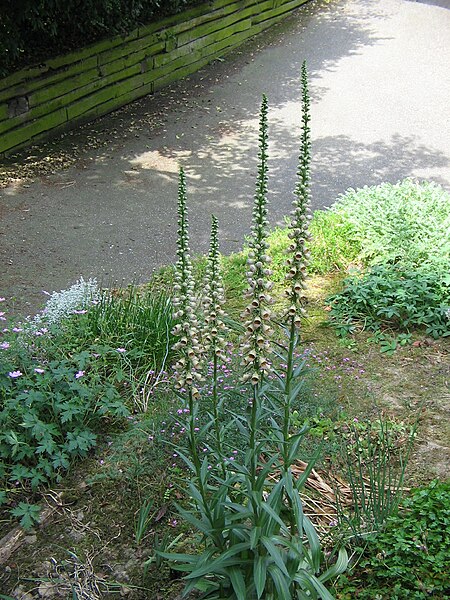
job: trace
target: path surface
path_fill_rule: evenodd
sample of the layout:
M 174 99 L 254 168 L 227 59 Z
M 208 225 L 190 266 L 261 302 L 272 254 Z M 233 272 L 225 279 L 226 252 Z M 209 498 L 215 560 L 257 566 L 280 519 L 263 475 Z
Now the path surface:
M 45 299 L 41 291 L 65 289 L 80 276 L 95 276 L 106 284 L 146 280 L 155 268 L 174 261 L 178 165 L 185 165 L 188 177 L 192 250 L 206 251 L 211 211 L 219 217 L 223 252 L 238 250 L 249 228 L 257 155 L 257 115 L 262 92 L 268 94 L 270 103 L 270 223 L 281 223 L 290 206 L 295 175 L 299 128 L 299 73 L 303 58 L 308 61 L 312 102 L 313 166 L 313 208 L 329 206 L 345 189 L 411 177 L 432 179 L 450 190 L 450 0 L 314 0 L 267 33 L 181 83 L 64 138 L 52 145 L 49 160 L 77 149 L 72 167 L 50 176 L 41 176 L 26 185 L 18 179 L 0 193 L 0 263 L 2 272 L 0 291 L 20 314 L 31 312 Z M 29 151 L 22 156 L 23 164 L 30 160 Z

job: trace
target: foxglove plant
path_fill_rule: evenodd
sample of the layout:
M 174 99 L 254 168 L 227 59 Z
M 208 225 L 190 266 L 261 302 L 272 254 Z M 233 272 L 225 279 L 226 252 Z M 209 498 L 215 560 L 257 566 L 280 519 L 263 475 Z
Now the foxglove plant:
M 335 564 L 320 575 L 323 556 L 315 529 L 303 512 L 300 491 L 313 465 L 296 480 L 291 468 L 298 455 L 300 443 L 307 429 L 292 436 L 290 417 L 293 401 L 298 399 L 303 385 L 303 371 L 294 369 L 294 352 L 298 339 L 307 257 L 306 250 L 309 190 L 309 102 L 306 68 L 303 64 L 302 73 L 303 97 L 302 105 L 303 131 L 295 201 L 291 224 L 290 288 L 288 292 L 290 307 L 286 315 L 287 349 L 278 344 L 285 372 L 276 371 L 269 360 L 271 345 L 269 260 L 267 256 L 267 97 L 263 97 L 260 115 L 259 162 L 247 274 L 249 303 L 243 315 L 246 330 L 242 345 L 244 380 L 251 390 L 251 408 L 245 415 L 233 415 L 233 427 L 240 432 L 243 448 L 242 457 L 226 463 L 219 443 L 216 464 L 199 463 L 194 432 L 190 432 L 191 459 L 180 454 L 194 476 L 187 488 L 194 503 L 189 510 L 179 508 L 182 517 L 201 533 L 202 552 L 196 555 L 156 552 L 159 556 L 171 560 L 173 568 L 187 573 L 184 597 L 195 588 L 203 592 L 202 598 L 240 600 L 262 599 L 267 600 L 318 599 L 333 600 L 323 583 L 345 570 L 347 563 L 346 553 L 341 550 Z M 212 281 L 216 236 L 213 232 L 206 287 L 209 295 L 215 288 L 217 295 L 205 301 L 207 323 L 204 332 L 207 345 L 215 352 L 216 319 L 219 305 L 215 304 L 222 286 L 214 288 Z M 189 295 L 183 276 L 178 275 L 177 290 L 186 300 L 177 300 L 181 322 L 193 315 L 193 305 L 188 312 L 183 307 Z M 187 335 L 188 327 L 181 324 L 176 331 L 187 340 L 176 348 L 183 352 L 191 344 Z M 212 427 L 219 428 L 217 411 L 205 431 Z M 184 257 L 183 244 L 179 241 L 179 272 L 183 273 L 180 255 Z M 177 368 L 192 367 L 186 356 Z M 273 369 L 276 385 L 265 375 Z M 178 235 L 185 235 L 185 228 L 181 223 Z M 221 444 L 224 430 L 216 430 Z M 194 396 L 188 387 L 192 410 Z M 181 382 L 184 387 L 187 379 L 184 375 Z M 194 333 L 198 330 L 195 320 Z
M 197 431 L 196 422 L 198 411 L 198 406 L 195 401 L 199 398 L 198 382 L 202 381 L 201 369 L 203 358 L 203 353 L 200 341 L 200 325 L 196 315 L 196 302 L 189 244 L 189 230 L 186 200 L 186 180 L 184 171 L 181 167 L 179 175 L 178 206 L 177 255 L 173 305 L 175 310 L 174 318 L 179 321 L 171 333 L 179 338 L 172 349 L 180 354 L 175 364 L 175 377 L 176 387 L 179 391 L 186 390 L 188 407 L 189 448 L 197 476 L 199 475 L 201 466 L 197 445 Z
M 305 315 L 304 301 L 309 253 L 306 246 L 310 236 L 308 227 L 311 215 L 310 204 L 310 154 L 311 144 L 309 123 L 310 119 L 310 102 L 306 64 L 303 61 L 301 74 L 302 96 L 302 128 L 299 159 L 297 173 L 297 182 L 294 193 L 295 197 L 288 227 L 290 243 L 287 262 L 289 269 L 287 276 L 289 284 L 286 293 L 289 305 L 285 318 L 283 327 L 287 335 L 288 341 L 286 352 L 282 358 L 286 365 L 286 372 L 281 384 L 281 406 L 283 414 L 283 422 L 281 452 L 283 459 L 283 470 L 287 476 L 297 451 L 303 435 L 298 435 L 295 439 L 290 438 L 292 403 L 297 400 L 303 386 L 302 366 L 295 372 L 294 365 L 294 353 L 299 341 L 299 331 L 301 324 L 301 317 Z

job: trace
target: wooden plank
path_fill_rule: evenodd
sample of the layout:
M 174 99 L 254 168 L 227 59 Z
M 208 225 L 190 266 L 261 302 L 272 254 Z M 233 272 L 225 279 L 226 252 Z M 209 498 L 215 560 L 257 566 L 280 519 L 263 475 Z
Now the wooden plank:
M 291 11 L 305 3 L 308 0 L 291 0 L 269 11 L 260 14 L 255 17 L 254 23 L 257 24 L 263 21 L 267 21 L 282 15 L 284 17 L 286 13 Z
M 64 79 L 68 79 L 74 75 L 88 70 L 96 66 L 97 62 L 97 57 L 91 57 L 91 58 L 72 65 L 55 72 L 51 70 L 46 71 L 46 73 L 38 79 L 15 85 L 4 90 L 0 91 L 0 101 L 8 100 L 15 97 L 26 95 L 38 89 L 46 87 Z
M 82 97 L 87 96 L 100 89 L 106 87 L 111 86 L 123 79 L 131 78 L 135 75 L 141 73 L 140 65 L 133 65 L 130 68 L 118 71 L 110 76 L 97 79 L 88 85 L 81 87 L 77 87 L 65 94 L 49 101 L 41 104 L 28 112 L 21 115 L 16 118 L 0 121 L 0 134 L 10 130 L 25 122 L 35 120 L 60 108 L 66 107 Z
M 231 0 L 224 3 L 214 3 L 214 7 L 193 19 L 184 21 L 171 27 L 166 31 L 170 31 L 170 35 L 177 35 L 181 33 L 192 29 L 198 26 L 224 17 L 239 10 L 242 10 L 250 6 L 254 6 L 260 4 L 260 0 Z
M 109 101 L 117 97 L 142 86 L 144 82 L 143 74 L 139 73 L 133 77 L 129 77 L 106 88 L 98 90 L 67 106 L 68 119 L 71 120 L 89 111 L 94 107 L 98 105 Z
M 62 70 L 48 75 L 48 70 L 43 74 L 43 83 L 39 80 L 28 82 L 34 88 L 29 96 L 32 110 L 13 119 L 8 119 L 7 103 L 0 104 L 0 132 L 6 132 L 0 139 L 0 153 L 25 144 L 30 138 L 39 139 L 51 130 L 70 127 L 69 121 L 73 119 L 73 124 L 104 114 L 192 73 L 285 17 L 288 12 L 304 4 L 308 0 L 216 0 L 208 4 L 213 10 L 206 13 L 203 6 L 190 11 L 190 21 L 171 18 L 166 19 L 163 23 L 178 27 L 180 34 L 176 40 L 173 31 L 161 28 L 161 22 L 133 33 L 127 47 L 123 42 L 123 38 L 115 38 L 112 45 L 102 42 L 91 47 L 103 49 L 98 56 L 92 56 L 90 60 L 82 53 L 72 53 L 72 56 L 84 56 L 89 68 L 84 70 L 82 60 L 65 68 L 64 63 L 68 55 L 62 57 L 63 61 L 58 63 Z M 54 82 L 53 91 L 47 88 L 49 81 Z M 0 95 L 5 92 L 0 83 Z M 17 91 L 21 91 L 20 86 L 14 86 Z M 217 19 L 219 11 L 223 19 Z
M 167 64 L 169 68 L 177 69 L 186 63 L 186 57 L 190 58 L 190 55 L 195 54 L 202 51 L 202 48 L 210 46 L 213 44 L 229 37 L 236 33 L 250 29 L 252 24 L 251 17 L 237 22 L 225 28 L 203 37 L 196 39 L 190 43 L 182 46 L 178 48 L 169 54 L 162 54 L 155 56 L 154 60 L 155 68 L 159 68 Z M 196 60 L 196 57 L 191 57 L 191 60 Z
M 144 62 L 148 62 L 148 65 L 153 65 L 153 56 L 163 51 L 165 46 L 164 42 L 158 42 L 157 44 L 125 56 L 122 58 L 103 64 L 99 67 L 99 71 L 104 75 L 108 75 L 118 71 L 122 68 L 127 68 L 131 66 L 139 64 L 140 65 Z
M 104 52 L 97 55 L 97 61 L 99 66 L 103 66 L 118 59 L 124 58 L 134 53 L 138 53 L 142 51 L 146 51 L 153 53 L 164 50 L 165 45 L 164 40 L 160 40 L 158 36 L 153 34 L 136 40 L 125 45 Z
M 9 118 L 9 115 L 8 106 L 5 102 L 4 104 L 0 104 L 0 122 Z
M 92 108 L 81 115 L 77 123 L 86 122 L 120 108 L 132 101 L 154 92 L 153 82 L 149 83 L 129 90 L 103 103 Z
M 47 132 L 67 121 L 67 116 L 66 109 L 61 109 L 58 111 L 45 116 L 24 126 L 13 130 L 0 137 L 0 153 L 12 149 L 24 142 L 28 141 L 36 135 L 43 132 Z
M 178 39 L 178 47 L 179 47 L 190 42 L 194 39 L 209 35 L 218 30 L 224 29 L 229 26 L 241 20 L 243 20 L 255 14 L 255 5 L 246 9 L 237 11 L 222 19 L 218 19 L 206 24 L 195 27 L 183 33 L 179 34 Z
M 240 32 L 203 49 L 204 51 L 203 55 L 193 54 L 199 59 L 192 63 L 185 65 L 174 71 L 167 69 L 165 73 L 161 70 L 158 73 L 158 78 L 154 80 L 155 91 L 162 88 L 168 84 L 181 79 L 195 72 L 218 57 L 224 55 L 254 35 L 252 29 L 250 29 Z

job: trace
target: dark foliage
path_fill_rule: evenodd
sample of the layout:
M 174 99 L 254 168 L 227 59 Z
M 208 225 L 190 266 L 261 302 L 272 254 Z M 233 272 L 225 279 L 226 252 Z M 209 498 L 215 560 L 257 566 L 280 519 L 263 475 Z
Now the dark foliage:
M 201 4 L 206 0 L 0 0 L 0 76 L 8 74 L 25 65 L 35 64 L 46 59 L 113 35 L 127 33 L 140 24 L 148 23 L 162 17 L 175 14 L 189 7 Z

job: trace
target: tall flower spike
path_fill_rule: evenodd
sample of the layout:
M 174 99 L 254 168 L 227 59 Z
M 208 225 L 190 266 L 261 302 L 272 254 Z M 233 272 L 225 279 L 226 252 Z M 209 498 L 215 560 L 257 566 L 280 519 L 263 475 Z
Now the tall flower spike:
M 252 218 L 252 236 L 249 245 L 250 249 L 247 262 L 247 274 L 248 286 L 247 295 L 249 303 L 243 314 L 246 331 L 242 343 L 243 364 L 245 368 L 244 381 L 250 380 L 254 386 L 261 382 L 263 374 L 270 370 L 270 364 L 267 357 L 270 352 L 270 345 L 269 340 L 271 331 L 270 322 L 271 313 L 269 309 L 272 299 L 269 294 L 272 285 L 269 279 L 271 272 L 268 266 L 270 259 L 267 255 L 267 188 L 268 158 L 267 154 L 268 140 L 268 128 L 267 121 L 268 103 L 267 98 L 264 94 L 261 106 L 259 128 L 259 163 Z
M 204 289 L 203 306 L 205 323 L 203 329 L 203 343 L 205 352 L 209 351 L 219 358 L 224 358 L 224 349 L 226 342 L 224 338 L 224 334 L 227 328 L 224 322 L 225 313 L 222 307 L 225 303 L 223 281 L 220 266 L 220 260 L 218 238 L 218 219 L 212 214 L 211 221 L 211 232 L 210 247 L 204 283 Z
M 286 293 L 290 303 L 288 311 L 288 316 L 293 319 L 295 326 L 300 326 L 302 313 L 304 314 L 303 302 L 309 255 L 306 245 L 310 237 L 308 230 L 309 222 L 311 218 L 310 201 L 310 156 L 311 144 L 309 123 L 310 119 L 310 101 L 306 63 L 305 60 L 302 65 L 301 79 L 302 89 L 302 130 L 299 160 L 297 175 L 297 182 L 289 226 L 289 237 L 291 241 L 288 251 L 290 257 L 287 261 L 289 269 L 287 277 L 290 282 L 290 286 Z
M 175 283 L 174 287 L 175 295 L 173 302 L 175 309 L 174 316 L 179 322 L 173 330 L 173 334 L 179 338 L 172 348 L 180 353 L 180 357 L 175 365 L 176 377 L 176 384 L 178 389 L 185 388 L 191 391 L 194 397 L 198 396 L 198 391 L 195 384 L 202 379 L 199 370 L 201 365 L 202 351 L 199 340 L 199 324 L 195 312 L 196 305 L 189 244 L 188 223 L 186 200 L 186 183 L 184 171 L 181 167 L 179 175 L 178 208 L 177 253 L 178 258 L 176 265 Z

